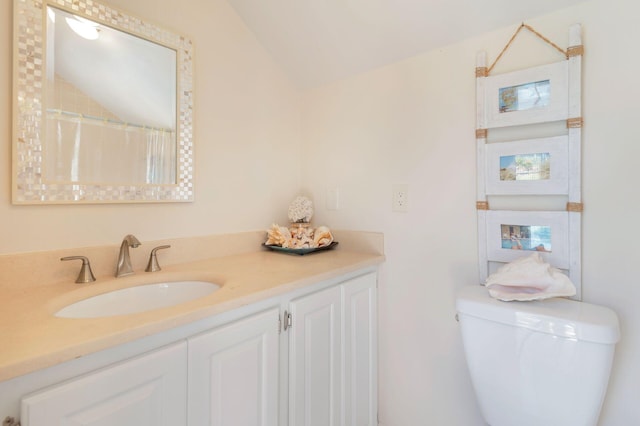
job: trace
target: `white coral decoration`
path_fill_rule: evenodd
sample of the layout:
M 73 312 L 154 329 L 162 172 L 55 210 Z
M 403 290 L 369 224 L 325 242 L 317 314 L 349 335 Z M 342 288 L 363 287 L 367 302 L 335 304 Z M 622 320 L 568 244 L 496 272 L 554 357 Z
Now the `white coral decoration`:
M 310 222 L 313 215 L 313 206 L 311 200 L 304 196 L 297 196 L 294 200 L 289 207 L 288 212 L 288 216 L 290 221 L 295 223 L 302 222 L 306 223 Z

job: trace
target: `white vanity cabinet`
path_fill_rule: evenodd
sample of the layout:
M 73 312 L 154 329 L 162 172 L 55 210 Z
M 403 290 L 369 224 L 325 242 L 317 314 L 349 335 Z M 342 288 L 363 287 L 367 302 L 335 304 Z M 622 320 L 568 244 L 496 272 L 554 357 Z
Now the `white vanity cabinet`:
M 175 342 L 55 385 L 22 398 L 22 426 L 76 425 L 93 426 L 176 426 L 373 426 L 377 424 L 376 272 L 369 272 L 349 279 L 326 281 L 189 325 L 184 330 L 167 332 Z
M 290 301 L 291 323 L 289 347 L 289 426 L 332 426 L 345 425 L 350 426 L 377 425 L 377 322 L 376 275 L 372 273 L 355 278 L 333 287 Z
M 290 305 L 291 313 L 291 324 L 289 346 L 289 424 L 302 426 L 321 425 L 339 425 L 342 412 L 342 331 L 341 286 L 336 286 L 292 301 Z
M 291 300 L 285 298 L 281 305 L 283 319 L 278 327 L 280 310 L 273 308 L 188 339 L 189 351 L 189 399 L 188 426 L 274 426 L 278 425 L 301 426 L 364 426 L 377 424 L 377 406 L 376 273 L 369 273 Z M 280 388 L 279 383 L 288 383 L 288 392 Z M 279 412 L 279 407 L 289 412 Z
M 377 415 L 377 385 L 377 279 L 376 274 L 369 274 L 354 279 L 342 286 L 343 298 L 343 329 L 345 334 L 344 367 L 345 393 L 343 397 L 344 404 L 344 425 L 349 426 L 373 426 L 378 424 Z
M 187 409 L 186 383 L 187 379 L 186 358 L 186 344 L 184 341 L 114 365 L 82 377 L 71 380 L 23 399 L 21 424 L 27 426 L 73 425 L 94 426 L 116 425 L 121 426 L 172 426 L 184 424 Z
M 189 381 L 188 426 L 263 426 L 276 425 L 278 421 L 279 381 L 278 367 L 279 359 L 279 335 L 278 324 L 279 312 L 277 308 L 260 313 L 188 339 L 189 354 L 188 359 Z

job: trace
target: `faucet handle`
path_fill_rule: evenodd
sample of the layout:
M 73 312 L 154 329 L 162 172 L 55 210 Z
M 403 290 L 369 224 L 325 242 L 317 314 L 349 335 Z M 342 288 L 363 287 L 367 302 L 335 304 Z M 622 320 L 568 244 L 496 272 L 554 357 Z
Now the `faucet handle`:
M 162 270 L 158 262 L 156 252 L 161 249 L 166 249 L 172 247 L 169 245 L 162 245 L 152 249 L 150 255 L 148 264 L 145 270 L 147 272 L 154 272 Z
M 82 265 L 78 276 L 75 282 L 78 283 L 86 283 L 93 282 L 96 280 L 92 272 L 89 260 L 86 256 L 67 256 L 60 259 L 61 261 L 76 260 L 82 260 Z

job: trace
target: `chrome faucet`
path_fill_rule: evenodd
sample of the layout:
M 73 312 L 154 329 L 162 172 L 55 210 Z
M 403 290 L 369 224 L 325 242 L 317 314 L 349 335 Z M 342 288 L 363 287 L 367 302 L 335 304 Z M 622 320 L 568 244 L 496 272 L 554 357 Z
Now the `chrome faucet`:
M 126 276 L 134 273 L 132 268 L 131 261 L 129 251 L 129 247 L 134 248 L 138 247 L 141 244 L 137 238 L 130 234 L 125 236 L 123 240 L 121 245 L 117 262 L 116 271 L 116 277 Z

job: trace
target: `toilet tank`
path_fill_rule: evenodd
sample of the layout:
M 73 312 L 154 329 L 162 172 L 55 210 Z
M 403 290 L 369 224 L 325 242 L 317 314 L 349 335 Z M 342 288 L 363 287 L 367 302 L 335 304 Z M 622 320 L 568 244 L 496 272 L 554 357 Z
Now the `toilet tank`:
M 457 295 L 456 303 L 466 358 L 473 385 L 485 420 L 492 426 L 585 426 L 596 425 L 605 395 L 613 359 L 615 345 L 619 338 L 619 327 L 616 314 L 608 308 L 566 299 L 556 298 L 531 302 L 503 302 L 490 297 L 486 288 L 478 285 L 464 288 Z

